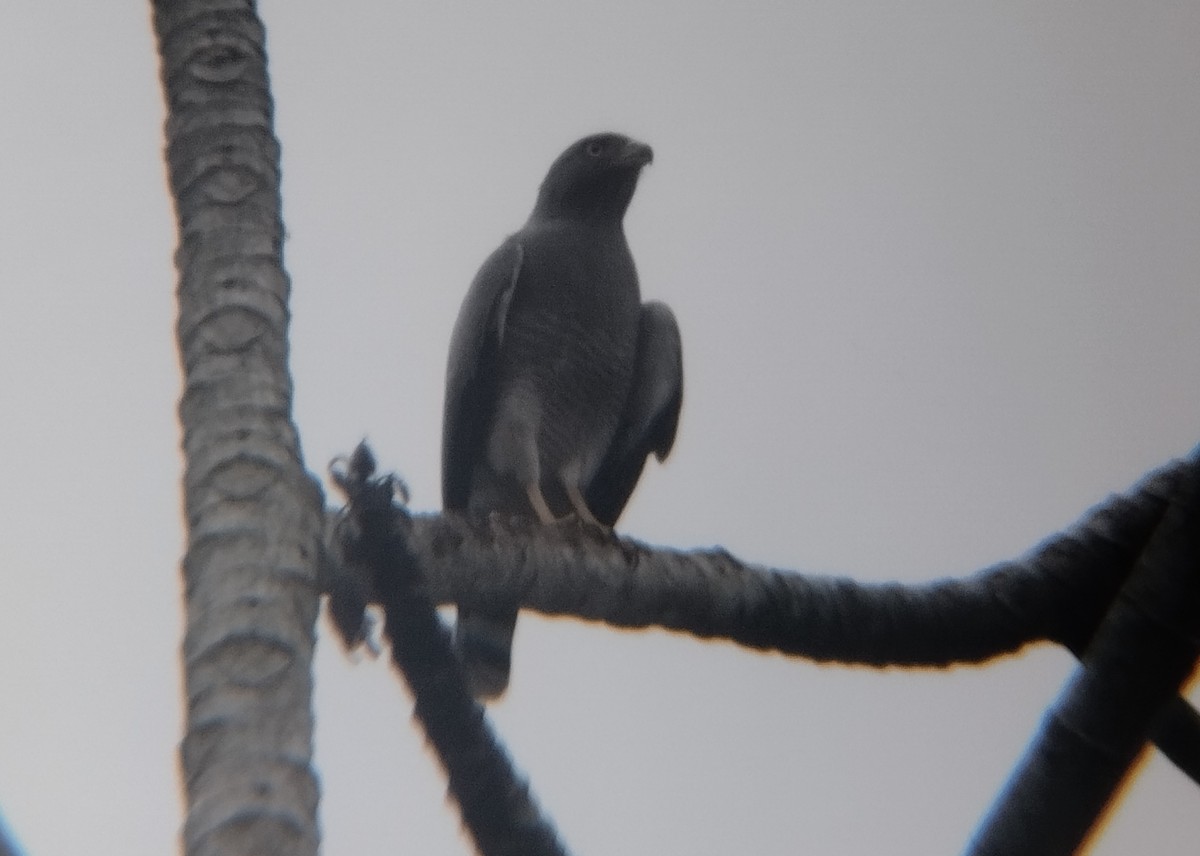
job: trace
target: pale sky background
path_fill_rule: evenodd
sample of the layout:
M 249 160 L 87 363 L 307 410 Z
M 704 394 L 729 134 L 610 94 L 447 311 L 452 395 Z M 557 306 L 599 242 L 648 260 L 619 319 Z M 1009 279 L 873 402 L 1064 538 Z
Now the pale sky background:
M 683 327 L 687 391 L 678 445 L 666 467 L 650 467 L 620 529 L 648 542 L 686 549 L 720 544 L 748 561 L 877 581 L 963 574 L 1024 551 L 1142 473 L 1200 443 L 1200 5 L 1190 2 L 819 3 L 263 3 L 283 163 L 296 413 L 308 465 L 319 470 L 366 434 L 386 467 L 404 472 L 417 510 L 437 508 L 442 374 L 449 332 L 465 287 L 485 255 L 526 217 L 547 165 L 584 132 L 619 129 L 656 148 L 626 222 L 646 296 L 668 301 Z M 0 445 L 6 460 L 0 516 L 0 810 L 30 856 L 173 853 L 181 818 L 175 747 L 181 735 L 178 369 L 173 337 L 174 227 L 161 161 L 163 107 L 146 4 L 11 3 L 0 31 Z M 678 636 L 524 617 L 519 627 L 512 689 L 492 720 L 576 854 L 957 854 L 968 841 L 1074 662 L 1049 646 L 986 667 L 924 673 L 813 665 Z M 346 659 L 322 616 L 317 664 L 316 741 L 326 854 L 467 853 L 403 691 L 386 663 Z M 1200 838 L 1197 787 L 1153 755 L 1093 852 L 1195 854 Z

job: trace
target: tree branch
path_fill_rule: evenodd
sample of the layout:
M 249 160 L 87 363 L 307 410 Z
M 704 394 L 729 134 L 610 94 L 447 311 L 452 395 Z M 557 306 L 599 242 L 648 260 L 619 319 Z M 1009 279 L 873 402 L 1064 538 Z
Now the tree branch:
M 395 483 L 391 478 L 372 479 L 375 464 L 366 446 L 359 446 L 344 472 L 335 472 L 335 480 L 349 498 L 348 510 L 335 527 L 338 548 L 348 564 L 366 574 L 379 594 L 386 614 L 385 633 L 391 642 L 392 657 L 415 697 L 415 715 L 447 773 L 452 796 L 459 805 L 462 818 L 480 853 L 486 856 L 566 856 L 551 824 L 543 818 L 525 783 L 518 778 L 502 746 L 490 730 L 481 705 L 471 697 L 446 631 L 425 591 L 421 574 L 406 546 L 411 520 L 393 501 Z
M 1165 511 L 1170 497 L 1191 459 L 1173 462 L 1148 475 L 1130 492 L 1108 498 L 1065 532 L 1048 539 L 1021 559 L 997 564 L 968 577 L 945 579 L 921 585 L 859 583 L 844 577 L 810 575 L 744 564 L 722 550 L 682 552 L 654 548 L 578 525 L 542 526 L 520 518 L 472 520 L 452 514 L 412 517 L 406 546 L 421 568 L 432 601 L 479 607 L 499 599 L 552 615 L 571 615 L 624 627 L 659 627 L 817 660 L 869 665 L 938 667 L 986 661 L 1037 641 L 1052 640 L 1081 655 Z M 1160 747 L 1179 767 L 1200 782 L 1200 717 L 1180 698 L 1165 708 L 1153 733 Z M 378 600 L 368 581 L 356 580 L 333 559 L 327 569 L 332 611 L 349 645 L 362 639 L 362 606 Z
M 0 856 L 20 856 L 16 846 L 11 839 L 10 834 L 5 825 L 2 814 L 0 817 Z
M 454 514 L 414 516 L 407 545 L 422 569 L 430 598 L 439 604 L 460 603 L 476 609 L 501 598 L 550 615 L 570 615 L 623 627 L 658 627 L 818 660 L 878 666 L 945 666 L 994 658 L 1038 640 L 1058 641 L 1077 652 L 1084 647 L 1160 518 L 1183 464 L 1176 462 L 1149 476 L 1131 493 L 1110 498 L 1067 531 L 1046 541 L 1021 559 L 1000 563 L 970 576 L 914 585 L 896 583 L 864 584 L 845 577 L 807 574 L 746 564 L 720 549 L 686 552 L 657 548 L 571 523 L 547 528 L 521 518 L 470 519 Z M 347 577 L 334 561 L 329 572 L 331 591 Z M 367 590 L 362 599 L 376 600 Z
M 1019 853 L 1034 856 L 1063 856 L 1076 852 L 1144 745 L 1151 722 L 1194 670 L 1200 647 L 1200 465 L 1192 463 L 1190 477 L 1178 485 L 1172 504 L 1084 655 L 1082 664 L 1046 716 L 1042 729 L 1019 764 L 967 852 L 972 856 Z

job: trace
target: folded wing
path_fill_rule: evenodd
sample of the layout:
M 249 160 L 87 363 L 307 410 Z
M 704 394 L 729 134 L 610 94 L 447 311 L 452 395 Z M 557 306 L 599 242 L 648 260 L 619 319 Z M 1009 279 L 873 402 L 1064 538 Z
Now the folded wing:
M 670 453 L 675 437 L 682 403 L 683 383 L 681 336 L 674 315 L 665 304 L 651 300 L 643 305 L 640 313 L 636 363 L 632 386 L 617 434 L 604 460 L 586 492 L 587 505 L 599 522 L 612 527 L 620 515 L 634 489 L 649 455 L 653 454 L 661 461 Z

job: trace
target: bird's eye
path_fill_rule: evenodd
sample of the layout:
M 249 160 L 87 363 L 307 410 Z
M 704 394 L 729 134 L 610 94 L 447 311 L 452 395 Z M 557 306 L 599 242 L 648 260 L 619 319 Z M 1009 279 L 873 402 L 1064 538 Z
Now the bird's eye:
M 603 152 L 605 147 L 602 141 L 594 140 L 587 144 L 585 151 L 589 156 L 596 157 L 600 156 Z

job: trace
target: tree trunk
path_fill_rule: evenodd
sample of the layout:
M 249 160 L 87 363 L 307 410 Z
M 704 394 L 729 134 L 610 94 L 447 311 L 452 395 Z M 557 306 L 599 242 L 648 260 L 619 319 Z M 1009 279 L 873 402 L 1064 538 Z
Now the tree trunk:
M 154 0 L 153 9 L 167 103 L 167 161 L 179 228 L 178 339 L 185 383 L 180 409 L 185 457 L 186 554 L 183 565 L 187 610 L 185 642 L 186 732 L 181 751 L 188 814 L 183 840 L 187 854 L 316 854 L 318 786 L 312 768 L 311 664 L 318 602 L 317 579 L 321 493 L 305 471 L 291 414 L 291 384 L 286 365 L 289 284 L 282 262 L 278 143 L 274 136 L 263 29 L 250 0 Z

